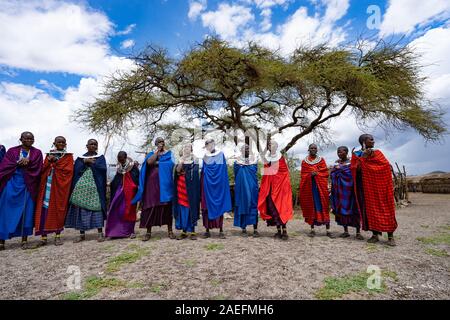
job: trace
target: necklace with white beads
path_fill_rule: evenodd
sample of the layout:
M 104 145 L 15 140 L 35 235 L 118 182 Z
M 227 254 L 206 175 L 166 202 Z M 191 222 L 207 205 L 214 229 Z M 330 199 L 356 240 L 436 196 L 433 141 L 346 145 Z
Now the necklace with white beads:
M 315 156 L 317 157 L 313 160 L 310 160 L 308 155 L 304 160 L 307 164 L 311 165 L 315 165 L 319 163 L 322 159 L 323 158 L 319 156 Z

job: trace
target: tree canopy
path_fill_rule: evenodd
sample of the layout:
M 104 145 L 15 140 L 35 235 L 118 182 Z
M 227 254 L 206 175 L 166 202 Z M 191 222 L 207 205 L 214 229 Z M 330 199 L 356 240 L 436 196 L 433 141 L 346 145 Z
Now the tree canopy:
M 394 127 L 398 129 L 412 128 L 427 140 L 438 140 L 446 131 L 441 110 L 424 97 L 423 86 L 426 79 L 421 76 L 418 57 L 409 46 L 387 43 L 380 41 L 368 49 L 362 40 L 351 47 L 330 47 L 325 44 L 307 47 L 300 47 L 287 57 L 252 42 L 243 47 L 235 47 L 217 38 L 208 38 L 178 58 L 171 57 L 167 50 L 151 45 L 133 58 L 137 66 L 131 71 L 114 75 L 109 79 L 101 96 L 93 103 L 85 106 L 76 112 L 76 120 L 85 124 L 91 131 L 99 133 L 120 134 L 131 129 L 141 128 L 150 135 L 159 130 L 181 127 L 191 129 L 196 118 L 222 131 L 233 129 L 270 129 L 272 133 L 281 133 L 292 128 L 295 133 L 283 151 L 289 150 L 300 139 L 310 134 L 323 135 L 329 130 L 329 121 L 348 111 L 352 113 L 358 122 L 365 123 L 369 120 L 385 127 Z M 178 120 L 169 121 L 171 112 L 176 112 L 179 116 Z

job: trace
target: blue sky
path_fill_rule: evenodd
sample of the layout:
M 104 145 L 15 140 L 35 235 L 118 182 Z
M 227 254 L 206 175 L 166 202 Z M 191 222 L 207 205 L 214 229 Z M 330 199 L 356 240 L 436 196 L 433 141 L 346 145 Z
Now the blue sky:
M 421 1 L 417 0 L 368 1 L 364 0 L 214 0 L 148 0 L 117 0 L 67 1 L 41 0 L 17 1 L 5 0 L 0 2 L 0 79 L 0 143 L 10 146 L 16 144 L 19 133 L 24 130 L 34 130 L 38 148 L 48 149 L 54 136 L 61 134 L 66 135 L 74 152 L 81 153 L 89 133 L 81 130 L 69 120 L 74 110 L 98 97 L 105 77 L 112 72 L 132 69 L 132 62 L 126 58 L 130 53 L 137 52 L 149 43 L 166 47 L 175 57 L 211 33 L 238 45 L 251 39 L 272 48 L 280 48 L 282 53 L 287 54 L 299 44 L 326 41 L 336 45 L 351 41 L 361 34 L 370 35 L 376 38 L 397 38 L 404 37 L 404 41 L 413 44 L 422 55 L 421 62 L 428 66 L 422 71 L 429 79 L 425 87 L 426 94 L 448 111 L 450 94 L 450 63 L 447 58 L 450 47 L 450 1 L 440 0 Z M 448 141 L 437 144 L 428 145 L 413 131 L 385 133 L 374 127 L 379 144 L 391 160 L 406 164 L 412 173 L 423 173 L 435 170 L 450 170 L 450 145 Z M 355 138 L 360 132 L 356 125 L 338 121 L 331 124 L 338 144 L 355 145 Z M 366 13 L 371 4 L 380 12 L 375 28 L 369 29 L 367 23 L 373 12 Z M 293 152 L 301 155 L 309 141 L 305 139 L 294 148 Z M 329 161 L 334 159 L 334 145 L 322 150 Z M 117 148 L 125 146 L 119 142 L 113 147 Z M 426 154 L 433 154 L 432 161 Z M 139 143 L 133 140 L 133 147 Z

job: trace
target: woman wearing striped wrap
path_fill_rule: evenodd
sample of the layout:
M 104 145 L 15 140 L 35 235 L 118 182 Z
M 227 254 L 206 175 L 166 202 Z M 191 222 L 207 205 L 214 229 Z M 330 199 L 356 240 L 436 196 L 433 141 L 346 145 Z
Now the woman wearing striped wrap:
M 47 235 L 51 233 L 55 233 L 55 245 L 62 245 L 60 234 L 63 229 L 69 201 L 70 191 L 74 168 L 73 154 L 66 152 L 66 138 L 59 136 L 55 138 L 53 145 L 54 147 L 46 156 L 41 175 L 40 185 L 35 214 L 35 235 L 41 235 L 41 240 L 40 245 L 47 245 Z

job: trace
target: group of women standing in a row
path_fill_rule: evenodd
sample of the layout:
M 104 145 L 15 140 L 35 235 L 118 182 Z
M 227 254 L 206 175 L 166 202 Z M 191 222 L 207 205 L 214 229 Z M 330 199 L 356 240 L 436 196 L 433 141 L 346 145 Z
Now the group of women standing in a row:
M 268 150 L 262 157 L 264 168 L 260 186 L 258 186 L 258 156 L 252 153 L 248 145 L 243 145 L 233 164 L 235 180 L 233 205 L 231 199 L 227 163 L 224 153 L 217 149 L 212 139 L 206 141 L 202 169 L 192 151 L 192 144 L 185 144 L 180 152 L 179 160 L 175 161 L 171 150 L 167 150 L 163 138 L 156 138 L 156 149 L 148 154 L 139 171 L 138 164 L 121 151 L 118 155 L 117 172 L 110 185 L 110 201 L 107 207 L 107 166 L 104 156 L 97 153 L 98 145 L 96 140 L 90 139 L 87 144 L 87 153 L 74 160 L 73 155 L 66 152 L 66 138 L 59 136 L 54 139 L 54 148 L 46 155 L 44 163 L 41 151 L 33 147 L 34 137 L 29 131 L 21 135 L 21 145 L 5 151 L 0 145 L 0 250 L 5 249 L 5 240 L 22 236 L 22 248 L 28 248 L 27 237 L 34 233 L 41 236 L 40 246 L 47 244 L 47 235 L 55 232 L 55 245 L 62 245 L 60 234 L 64 227 L 77 229 L 81 232 L 74 242 L 85 241 L 85 231 L 97 229 L 99 242 L 109 238 L 136 237 L 134 232 L 138 202 L 141 208 L 140 227 L 147 229 L 142 241 L 148 241 L 151 237 L 152 227 L 167 225 L 169 238 L 197 240 L 195 230 L 201 213 L 205 239 L 211 236 L 211 229 L 219 229 L 219 237 L 224 239 L 223 222 L 225 212 L 234 211 L 234 226 L 242 228 L 242 235 L 247 235 L 247 226 L 253 226 L 253 236 L 258 237 L 258 215 L 270 226 L 277 226 L 275 237 L 284 240 L 288 239 L 287 224 L 293 217 L 294 213 L 289 168 L 275 141 L 268 142 Z M 373 136 L 363 134 L 360 138 L 361 150 L 354 152 L 350 161 L 347 147 L 339 147 L 337 152 L 339 158 L 331 168 L 327 167 L 325 160 L 317 154 L 317 145 L 309 145 L 308 156 L 302 161 L 299 199 L 305 222 L 311 226 L 310 236 L 315 236 L 315 226 L 325 225 L 328 237 L 334 237 L 330 230 L 330 202 L 338 224 L 345 228 L 341 237 L 349 237 L 348 227 L 356 227 L 356 239 L 363 239 L 360 229 L 374 233 L 368 242 L 378 242 L 382 232 L 388 232 L 388 245 L 395 245 L 393 233 L 397 227 L 390 164 L 379 150 L 375 150 Z M 182 232 L 177 237 L 172 230 L 173 220 L 176 228 Z M 331 195 L 328 186 L 329 174 L 331 174 Z

